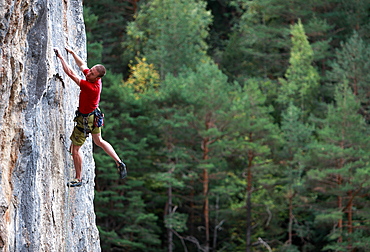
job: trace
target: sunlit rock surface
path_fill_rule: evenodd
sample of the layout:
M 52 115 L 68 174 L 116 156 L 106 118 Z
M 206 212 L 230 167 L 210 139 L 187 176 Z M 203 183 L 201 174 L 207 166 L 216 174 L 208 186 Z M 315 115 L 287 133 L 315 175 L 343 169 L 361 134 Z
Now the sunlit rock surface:
M 83 177 L 84 185 L 79 188 L 67 188 L 66 183 L 75 176 L 72 160 L 66 149 L 70 144 L 69 136 L 72 130 L 74 113 L 78 104 L 78 86 L 69 80 L 63 71 L 53 51 L 53 47 L 59 47 L 70 64 L 75 67 L 73 59 L 63 48 L 67 46 L 73 48 L 82 58 L 86 58 L 86 41 L 82 10 L 82 0 L 0 0 L 0 149 L 0 252 L 29 251 L 100 251 L 100 244 L 93 206 L 94 188 L 94 164 L 91 152 L 91 137 L 83 147 L 84 157 Z M 61 139 L 65 139 L 65 144 Z

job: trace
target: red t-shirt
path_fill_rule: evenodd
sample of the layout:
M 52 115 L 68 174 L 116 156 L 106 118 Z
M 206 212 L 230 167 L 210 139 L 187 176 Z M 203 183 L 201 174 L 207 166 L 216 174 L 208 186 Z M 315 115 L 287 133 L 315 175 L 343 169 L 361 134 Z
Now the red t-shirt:
M 87 114 L 92 112 L 97 108 L 99 104 L 102 85 L 101 79 L 93 83 L 89 82 L 86 80 L 81 79 L 80 81 L 80 85 L 79 106 L 79 111 L 84 114 Z M 83 72 L 85 76 L 86 76 L 89 70 L 90 69 L 85 69 Z

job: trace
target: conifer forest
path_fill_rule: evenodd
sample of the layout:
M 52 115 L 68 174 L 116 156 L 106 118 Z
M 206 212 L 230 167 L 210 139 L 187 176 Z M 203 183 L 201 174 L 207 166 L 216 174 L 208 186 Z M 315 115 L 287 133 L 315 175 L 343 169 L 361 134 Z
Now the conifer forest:
M 95 196 L 96 219 L 100 234 L 102 251 L 205 252 L 315 252 L 322 251 L 365 252 L 370 250 L 370 0 L 103 0 L 84 0 L 84 14 L 88 43 L 88 65 L 103 63 L 109 71 L 104 78 L 100 107 L 105 115 L 105 124 L 102 130 L 103 137 L 111 143 L 128 167 L 128 178 L 120 181 L 114 161 L 99 148 L 93 148 L 96 165 Z

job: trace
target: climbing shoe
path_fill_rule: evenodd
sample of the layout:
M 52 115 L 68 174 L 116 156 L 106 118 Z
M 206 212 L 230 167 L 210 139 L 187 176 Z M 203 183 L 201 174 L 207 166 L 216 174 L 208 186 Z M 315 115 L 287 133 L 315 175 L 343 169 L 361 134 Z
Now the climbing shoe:
M 82 184 L 82 180 L 74 179 L 69 182 L 67 184 L 68 187 L 80 187 Z
M 127 175 L 126 165 L 122 162 L 117 162 L 118 166 L 119 173 L 120 175 L 120 179 L 124 179 Z

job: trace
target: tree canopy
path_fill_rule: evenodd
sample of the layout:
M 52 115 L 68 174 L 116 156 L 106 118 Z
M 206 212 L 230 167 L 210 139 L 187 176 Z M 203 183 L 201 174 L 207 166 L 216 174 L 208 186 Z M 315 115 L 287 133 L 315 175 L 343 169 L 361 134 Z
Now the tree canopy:
M 83 2 L 88 42 L 88 65 L 103 63 L 109 71 L 104 79 L 100 106 L 105 115 L 103 135 L 114 147 L 128 167 L 128 179 L 119 181 L 114 162 L 99 148 L 93 148 L 96 165 L 95 210 L 103 251 L 346 251 L 366 252 L 370 244 L 369 183 L 369 93 L 369 14 L 370 0 L 287 1 L 275 0 L 159 0 L 102 1 L 88 0 Z

